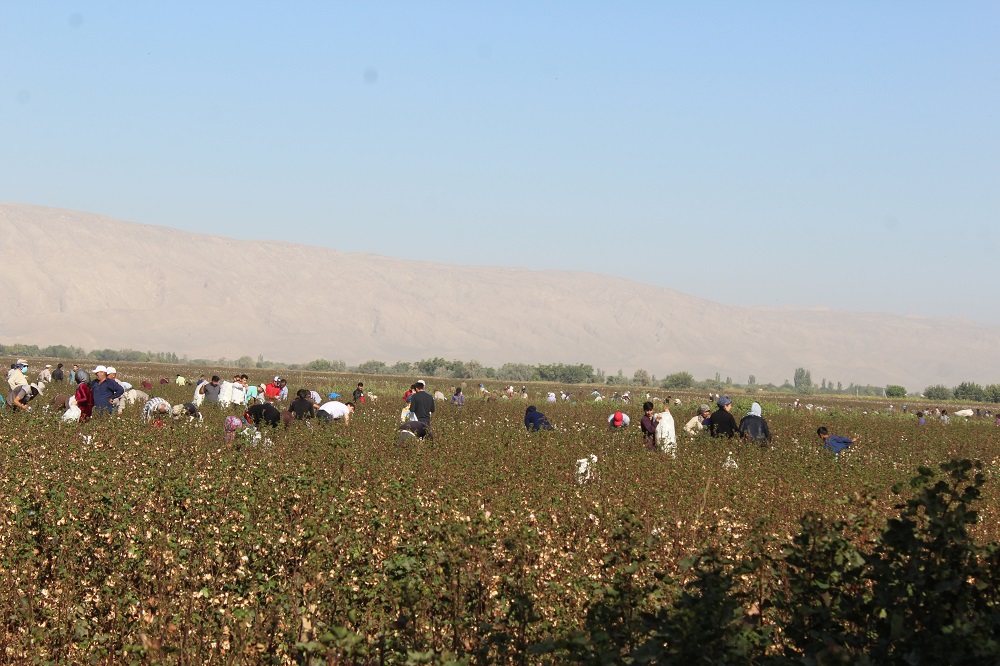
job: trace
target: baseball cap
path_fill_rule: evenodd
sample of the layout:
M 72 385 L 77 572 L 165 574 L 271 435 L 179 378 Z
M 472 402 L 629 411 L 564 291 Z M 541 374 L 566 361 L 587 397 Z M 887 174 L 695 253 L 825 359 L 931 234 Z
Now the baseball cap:
M 107 368 L 106 367 L 102 365 L 97 365 L 93 371 L 93 372 L 97 373 L 98 372 L 107 372 Z
M 417 386 L 422 388 L 426 386 L 426 384 L 424 380 L 418 380 L 416 383 Z
M 108 366 L 106 370 L 107 374 L 116 374 L 116 369 L 112 366 Z
M 613 416 L 613 423 L 616 427 L 622 425 L 623 421 L 623 416 L 622 412 L 615 412 Z
M 724 407 L 732 403 L 731 399 L 726 396 L 722 396 L 718 398 L 717 403 L 719 407 Z

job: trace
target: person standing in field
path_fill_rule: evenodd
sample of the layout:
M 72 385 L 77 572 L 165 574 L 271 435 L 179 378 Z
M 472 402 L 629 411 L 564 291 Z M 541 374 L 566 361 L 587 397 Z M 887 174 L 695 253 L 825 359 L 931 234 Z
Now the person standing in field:
M 649 451 L 656 451 L 656 426 L 654 418 L 654 406 L 652 402 L 646 401 L 643 405 L 644 415 L 640 423 L 644 448 Z
M 43 369 L 39 372 L 37 376 L 36 381 L 45 383 L 47 384 L 52 382 L 53 378 L 51 369 L 52 369 L 51 364 L 46 364 Z
M 352 396 L 355 403 L 356 404 L 365 402 L 364 386 L 363 382 L 358 382 Z
M 115 380 L 108 377 L 107 367 L 98 364 L 94 371 L 97 378 L 91 382 L 90 388 L 93 394 L 93 409 L 98 412 L 109 415 L 114 412 L 114 400 L 121 397 L 124 393 L 123 387 Z
M 726 437 L 730 439 L 734 437 L 738 431 L 738 425 L 731 413 L 732 406 L 732 402 L 730 398 L 726 396 L 720 396 L 717 401 L 718 410 L 712 414 L 709 428 L 712 438 Z
M 64 365 L 62 363 L 58 363 L 56 369 L 52 373 L 52 380 L 58 382 L 64 381 L 64 373 L 63 369 Z
M 462 387 L 456 387 L 456 388 L 451 400 L 452 403 L 460 407 L 465 404 L 465 397 L 462 390 Z
M 410 398 L 410 408 L 417 420 L 430 425 L 431 420 L 431 416 L 435 410 L 435 402 L 433 397 L 426 390 L 426 383 L 422 380 L 418 380 L 415 385 L 417 390 Z
M 76 391 L 74 396 L 77 406 L 81 413 L 79 420 L 82 423 L 87 422 L 92 416 L 94 405 L 94 397 L 89 382 L 85 381 L 81 381 L 77 385 Z
M 766 448 L 771 440 L 771 434 L 766 421 L 762 416 L 761 406 L 756 402 L 754 402 L 749 413 L 742 419 L 739 425 L 739 432 L 745 441 L 760 443 L 761 448 Z
M 204 396 L 204 401 L 207 403 L 218 405 L 220 401 L 221 386 L 219 385 L 220 379 L 217 375 L 213 375 L 210 382 L 201 384 L 198 389 L 198 394 Z

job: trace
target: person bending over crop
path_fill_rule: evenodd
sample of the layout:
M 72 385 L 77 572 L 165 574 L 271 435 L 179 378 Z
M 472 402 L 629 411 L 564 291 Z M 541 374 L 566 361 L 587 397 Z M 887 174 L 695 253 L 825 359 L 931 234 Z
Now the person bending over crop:
M 858 441 L 860 438 L 852 438 L 836 435 L 830 435 L 827 427 L 818 427 L 817 433 L 823 443 L 825 448 L 837 455 L 842 451 Z
M 544 414 L 538 411 L 533 404 L 526 409 L 524 421 L 526 429 L 530 431 L 549 430 L 555 430 Z

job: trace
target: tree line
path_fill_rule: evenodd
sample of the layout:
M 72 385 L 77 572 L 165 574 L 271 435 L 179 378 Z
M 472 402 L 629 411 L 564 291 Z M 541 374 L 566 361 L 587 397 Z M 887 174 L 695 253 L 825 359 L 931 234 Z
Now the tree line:
M 715 377 L 697 380 L 691 372 L 677 371 L 660 379 L 642 368 L 627 376 L 622 370 L 610 375 L 588 364 L 541 364 L 507 363 L 495 368 L 484 365 L 476 360 L 448 360 L 436 357 L 413 361 L 399 361 L 391 365 L 374 359 L 352 366 L 341 360 L 316 359 L 303 364 L 292 364 L 267 360 L 260 355 L 255 359 L 247 355 L 234 359 L 222 358 L 217 359 L 191 358 L 171 352 L 140 351 L 129 349 L 99 349 L 88 351 L 76 346 L 54 345 L 45 347 L 23 344 L 0 345 L 0 355 L 102 362 L 164 363 L 182 365 L 228 367 L 243 369 L 277 369 L 406 376 L 420 375 L 428 377 L 460 379 L 485 379 L 515 382 L 546 381 L 565 384 L 601 384 L 624 387 L 657 387 L 669 390 L 737 391 L 829 395 L 855 395 L 873 397 L 903 398 L 909 395 L 905 387 L 893 384 L 882 386 L 835 383 L 823 377 L 818 385 L 813 382 L 810 370 L 800 367 L 795 369 L 792 380 L 779 385 L 771 383 L 758 384 L 754 375 L 750 375 L 746 383 L 740 383 L 716 373 Z M 925 388 L 922 395 L 928 399 L 1000 403 L 1000 384 L 981 385 L 968 380 L 952 388 L 938 384 Z

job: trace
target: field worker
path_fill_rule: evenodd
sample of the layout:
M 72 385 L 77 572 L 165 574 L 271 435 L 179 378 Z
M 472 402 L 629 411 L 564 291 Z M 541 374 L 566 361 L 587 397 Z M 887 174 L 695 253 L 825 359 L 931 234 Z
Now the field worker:
M 77 406 L 81 412 L 79 420 L 82 424 L 91 418 L 94 406 L 93 392 L 88 382 L 79 382 L 74 396 Z
M 132 389 L 132 384 L 128 382 L 121 380 L 117 377 L 117 370 L 112 366 L 107 366 L 107 373 L 109 378 L 119 383 L 125 391 Z
M 656 442 L 655 438 L 656 432 L 656 424 L 654 420 L 654 406 L 652 402 L 646 401 L 643 405 L 644 415 L 640 423 L 644 448 L 649 451 L 656 451 Z
M 206 396 L 201 391 L 201 387 L 208 382 L 203 373 L 196 383 L 192 396 L 192 402 L 199 408 L 204 401 Z
M 183 386 L 187 383 L 185 379 L 181 374 L 177 374 L 175 380 L 175 384 L 179 386 Z
M 315 407 L 319 407 L 323 402 L 322 398 L 318 392 L 314 390 L 309 390 L 309 398 L 313 403 Z
M 61 382 L 65 380 L 65 374 L 63 370 L 64 364 L 62 363 L 58 363 L 56 369 L 52 373 L 52 380 L 54 381 Z
M 245 426 L 244 425 L 243 420 L 238 417 L 230 415 L 225 418 L 224 425 L 224 441 L 227 443 L 232 443 L 235 439 L 236 433 Z
M 710 422 L 711 411 L 707 404 L 701 404 L 698 411 L 685 425 L 684 430 L 692 436 L 695 436 L 705 429 Z
M 767 448 L 771 438 L 771 434 L 766 421 L 762 416 L 761 406 L 757 402 L 753 402 L 750 412 L 740 420 L 739 429 L 740 434 L 745 441 L 758 443 L 763 448 Z
M 46 364 L 42 370 L 38 374 L 36 380 L 42 382 L 46 383 L 50 383 L 53 381 L 52 370 L 52 364 Z
M 284 401 L 288 399 L 288 393 L 287 380 L 281 379 L 279 382 L 279 387 L 280 391 L 277 400 L 280 401 Z
M 198 393 L 204 396 L 204 401 L 207 403 L 218 405 L 220 401 L 221 388 L 220 383 L 220 378 L 214 374 L 209 382 L 201 384 L 198 389 Z
M 241 381 L 246 388 L 246 405 L 255 404 L 258 400 L 261 388 L 255 385 L 249 385 L 247 375 L 241 375 Z
M 11 409 L 26 411 L 31 411 L 29 404 L 33 399 L 42 394 L 42 392 L 36 384 L 30 384 L 26 385 L 19 385 L 8 394 L 6 402 Z
M 830 435 L 827 427 L 818 427 L 817 434 L 822 441 L 826 449 L 832 452 L 837 456 L 842 451 L 858 441 L 861 438 L 851 438 L 835 435 Z
M 309 390 L 305 389 L 299 389 L 295 398 L 291 403 L 288 410 L 293 413 L 295 420 L 303 420 L 315 418 L 315 404 L 312 399 Z
M 620 411 L 617 411 L 608 416 L 609 431 L 627 427 L 630 423 L 630 419 L 628 415 Z
M 530 431 L 549 430 L 555 430 L 544 414 L 538 411 L 534 405 L 527 407 L 525 414 L 524 421 L 526 429 Z
M 124 390 L 119 383 L 108 376 L 107 367 L 98 364 L 94 371 L 96 379 L 92 381 L 90 387 L 93 394 L 93 398 L 94 404 L 93 408 L 96 412 L 111 415 L 114 411 L 113 401 L 124 394 Z
M 527 386 L 522 386 L 521 393 L 521 398 L 526 400 L 527 398 L 528 400 L 528 393 L 526 387 Z
M 553 403 L 557 402 L 557 398 L 555 392 L 548 392 L 547 395 L 547 402 L 552 403 Z
M 190 421 L 202 421 L 203 419 L 202 415 L 194 402 L 188 402 L 180 405 L 176 405 L 172 408 L 171 413 L 173 417 L 178 418 L 184 416 L 188 416 Z
M 709 427 L 711 436 L 715 438 L 722 437 L 732 438 L 738 433 L 738 425 L 731 413 L 732 405 L 731 399 L 726 396 L 720 396 L 717 401 L 718 409 L 711 417 L 711 422 Z
M 164 399 L 159 397 L 153 397 L 144 404 L 142 411 L 142 417 L 147 422 L 158 419 L 162 416 L 170 414 L 172 409 L 171 404 Z
M 431 441 L 434 439 L 432 430 L 427 424 L 419 421 L 412 421 L 400 425 L 397 430 L 397 443 L 402 444 L 414 437 L 421 440 L 425 439 Z
M 666 405 L 663 412 L 657 414 L 654 418 L 656 425 L 656 445 L 659 450 L 676 458 L 677 444 L 675 422 L 669 409 L 669 405 Z
M 412 396 L 416 391 L 416 383 L 411 384 L 410 388 L 405 392 L 403 397 L 405 401 L 408 405 Z
M 435 411 L 435 403 L 434 399 L 426 390 L 426 383 L 422 380 L 416 381 L 416 392 L 410 398 L 410 409 L 415 414 L 416 419 L 430 425 L 432 413 Z
M 342 403 L 338 401 L 332 400 L 321 405 L 317 413 L 317 418 L 324 423 L 330 423 L 336 420 L 343 420 L 345 425 L 349 425 L 350 418 L 356 408 L 353 402 Z
M 365 398 L 364 387 L 363 382 L 358 382 L 356 388 L 353 393 L 353 399 L 356 404 L 365 402 Z
M 24 361 L 19 359 L 16 363 L 11 364 L 10 369 L 7 374 L 8 388 L 12 391 L 20 386 L 27 386 L 29 383 L 26 378 L 25 373 L 28 367 Z
M 465 404 L 465 397 L 461 386 L 455 388 L 455 392 L 451 399 L 451 403 L 456 405 L 460 407 Z

